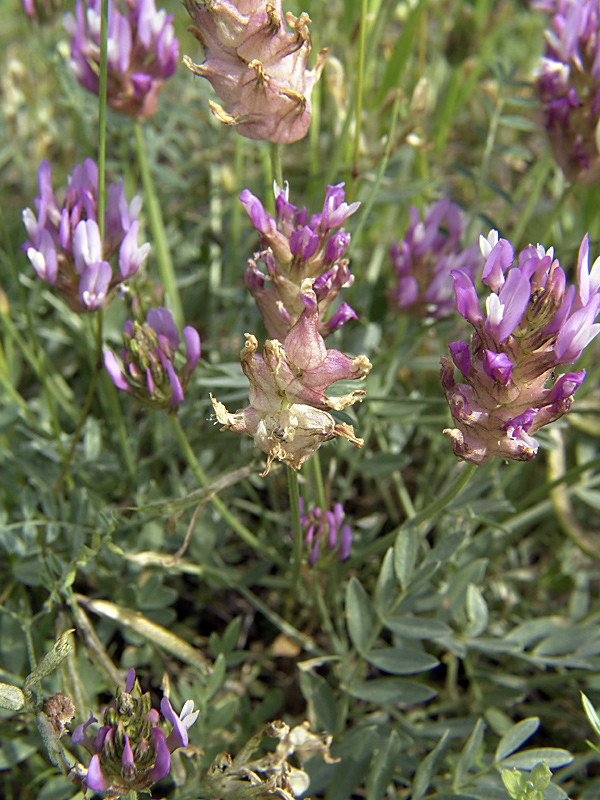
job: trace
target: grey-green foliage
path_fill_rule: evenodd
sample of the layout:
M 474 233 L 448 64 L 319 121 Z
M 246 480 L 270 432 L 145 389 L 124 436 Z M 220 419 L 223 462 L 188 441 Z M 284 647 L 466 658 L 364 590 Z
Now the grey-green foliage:
M 481 585 L 487 566 L 465 532 L 454 531 L 429 550 L 421 547 L 419 531 L 408 524 L 398 531 L 395 544 L 384 556 L 371 596 L 357 576 L 350 579 L 346 591 L 346 615 L 349 638 L 354 649 L 343 688 L 353 699 L 375 704 L 377 719 L 387 719 L 388 734 L 364 731 L 364 746 L 373 748 L 368 760 L 364 748 L 353 772 L 357 783 L 365 770 L 369 796 L 384 796 L 386 783 L 395 782 L 411 787 L 411 800 L 426 798 L 472 798 L 476 800 L 504 800 L 510 787 L 516 800 L 560 800 L 568 795 L 552 781 L 551 769 L 563 767 L 574 759 L 568 751 L 555 747 L 523 747 L 538 730 L 541 721 L 535 716 L 507 726 L 502 715 L 490 714 L 491 730 L 482 718 L 473 720 L 457 752 L 460 736 L 456 721 L 444 729 L 441 722 L 438 736 L 432 741 L 433 726 L 419 724 L 420 714 L 410 712 L 415 706 L 433 701 L 439 690 L 439 683 L 421 678 L 449 658 L 468 658 L 470 653 L 508 654 L 529 660 L 548 659 L 550 664 L 558 657 L 558 620 L 537 621 L 530 634 L 524 625 L 517 626 L 501 637 L 490 636 L 489 629 L 492 616 Z M 305 694 L 328 711 L 326 719 L 330 726 L 335 722 L 335 701 L 326 681 L 308 671 L 301 680 Z M 571 664 L 579 663 L 575 655 L 589 629 L 587 624 L 564 629 L 560 654 Z M 347 772 L 343 783 L 348 791 L 351 776 Z M 497 741 L 498 724 L 502 725 L 502 734 Z M 337 799 L 337 791 L 332 789 L 329 796 Z

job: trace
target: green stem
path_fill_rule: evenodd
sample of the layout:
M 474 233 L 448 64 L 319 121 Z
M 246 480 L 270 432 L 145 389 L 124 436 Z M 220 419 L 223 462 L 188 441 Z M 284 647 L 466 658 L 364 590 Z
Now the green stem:
M 400 107 L 400 93 L 398 92 L 395 97 L 391 113 L 390 122 L 384 154 L 378 166 L 376 177 L 371 191 L 366 201 L 360 209 L 360 216 L 356 227 L 352 233 L 352 242 L 357 242 L 373 205 L 379 193 L 380 186 L 384 176 L 395 139 L 396 126 Z
M 299 495 L 298 476 L 296 471 L 288 465 L 287 470 L 289 497 L 293 536 L 293 553 L 292 576 L 290 587 L 290 600 L 296 597 L 301 574 L 301 570 L 303 557 L 303 535 L 300 516 Z
M 437 499 L 424 509 L 417 513 L 404 523 L 404 525 L 416 526 L 433 519 L 445 508 L 458 497 L 476 471 L 477 465 L 466 463 L 458 475 L 447 489 Z M 361 553 L 361 559 L 384 552 L 394 543 L 399 530 L 395 530 L 380 538 L 369 547 Z
M 264 557 L 275 562 L 281 567 L 286 567 L 289 563 L 279 555 L 276 551 L 260 542 L 256 536 L 233 515 L 218 496 L 214 495 L 210 498 L 210 503 L 221 517 L 240 537 L 247 544 Z M 167 415 L 179 445 L 191 470 L 200 486 L 207 486 L 210 481 L 202 469 L 189 442 L 178 418 L 174 415 Z
M 280 189 L 283 189 L 283 176 L 282 167 L 281 144 L 270 142 L 270 152 L 272 172 L 273 179 L 276 181 Z
M 352 178 L 353 178 L 349 194 L 350 198 L 354 197 L 355 182 L 359 175 L 360 155 L 360 145 L 363 99 L 365 59 L 366 28 L 367 6 L 367 0 L 361 0 L 360 15 L 359 43 L 357 73 L 355 115 L 355 129 L 353 161 Z
M 105 175 L 106 151 L 106 117 L 107 95 L 107 40 L 108 18 L 108 0 L 102 0 L 101 7 L 100 59 L 99 92 L 99 120 L 98 143 L 98 192 L 97 219 L 101 241 L 104 241 L 106 196 Z
M 184 326 L 184 314 L 180 295 L 176 280 L 175 271 L 168 244 L 164 222 L 157 194 L 149 165 L 142 126 L 136 119 L 133 123 L 137 159 L 145 197 L 147 214 L 151 230 L 161 283 L 170 303 L 175 323 L 179 330 Z
M 103 312 L 100 308 L 96 313 L 96 330 L 95 361 L 93 371 L 84 405 L 76 428 L 72 438 L 71 445 L 64 461 L 61 472 L 54 489 L 54 493 L 58 494 L 67 473 L 77 444 L 80 438 L 81 432 L 90 410 L 94 398 L 97 381 L 103 365 L 102 354 L 103 328 Z
M 321 508 L 324 513 L 327 509 L 327 502 L 320 460 L 318 451 L 316 452 L 310 460 L 309 462 L 312 468 L 315 488 L 315 492 L 317 500 L 317 505 Z

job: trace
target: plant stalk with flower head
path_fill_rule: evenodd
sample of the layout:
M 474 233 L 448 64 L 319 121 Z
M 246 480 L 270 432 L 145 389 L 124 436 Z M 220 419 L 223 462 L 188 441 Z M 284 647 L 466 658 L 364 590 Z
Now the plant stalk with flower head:
M 80 313 L 96 311 L 110 302 L 121 283 L 136 273 L 148 254 L 150 247 L 148 243 L 138 246 L 140 198 L 136 196 L 128 205 L 125 196 L 122 182 L 109 186 L 107 209 L 104 216 L 105 236 L 101 242 L 97 216 L 98 171 L 94 160 L 86 159 L 82 165 L 77 165 L 72 173 L 63 203 L 59 204 L 52 187 L 51 168 L 47 161 L 41 161 L 38 171 L 39 197 L 34 200 L 37 215 L 27 207 L 23 212 L 23 221 L 29 238 L 23 247 L 38 277 L 54 287 L 72 310 Z M 118 261 L 118 272 L 111 267 L 110 260 Z
M 598 152 L 597 127 L 600 120 L 600 12 L 597 0 L 555 0 L 536 4 L 552 14 L 551 29 L 546 31 L 546 51 L 537 71 L 538 92 L 544 105 L 545 121 L 555 159 L 569 180 L 592 186 L 600 180 L 600 157 Z
M 92 756 L 83 780 L 87 789 L 97 792 L 106 792 L 109 798 L 120 797 L 131 791 L 148 792 L 155 783 L 165 777 L 170 771 L 170 756 L 176 749 L 188 747 L 188 730 L 195 722 L 199 712 L 193 712 L 193 703 L 189 701 L 185 703 L 180 716 L 174 712 L 168 699 L 163 697 L 160 706 L 162 714 L 173 728 L 166 738 L 161 726 L 159 712 L 151 706 L 150 693 L 142 693 L 133 668 L 128 674 L 124 691 L 118 689 L 115 701 L 106 709 L 102 725 L 94 737 L 87 730 L 97 720 L 91 713 L 88 720 L 73 731 L 72 742 L 84 746 Z
M 109 4 L 108 25 L 108 70 L 107 103 L 113 110 L 140 119 L 151 116 L 156 111 L 158 95 L 164 81 L 174 74 L 178 60 L 179 46 L 171 22 L 173 18 L 162 9 L 157 12 L 154 0 L 125 0 L 125 14 L 120 13 L 114 1 Z M 92 93 L 99 94 L 99 85 L 101 0 L 78 0 L 74 17 L 70 14 L 65 15 L 64 25 L 71 38 L 71 56 L 69 64 L 78 82 Z
M 205 61 L 197 66 L 187 55 L 183 60 L 191 71 L 209 81 L 219 97 L 228 107 L 227 111 L 212 101 L 209 107 L 218 120 L 232 126 L 244 137 L 286 144 L 299 140 L 307 134 L 311 116 L 311 93 L 321 74 L 325 60 L 326 50 L 320 50 L 313 70 L 307 70 L 307 60 L 311 50 L 308 15 L 303 11 L 298 18 L 290 12 L 283 14 L 280 0 L 245 0 L 235 3 L 230 0 L 183 0 L 194 24 L 190 29 L 204 49 Z
M 282 342 L 276 339 L 266 341 L 261 355 L 257 355 L 258 343 L 254 336 L 246 333 L 246 344 L 240 355 L 242 368 L 250 383 L 250 406 L 231 414 L 223 404 L 211 397 L 217 420 L 227 429 L 251 435 L 256 445 L 268 455 L 267 466 L 262 476 L 267 474 L 274 459 L 278 459 L 297 470 L 326 441 L 339 437 L 347 438 L 355 447 L 361 447 L 364 441 L 356 437 L 352 426 L 344 423 L 336 423 L 329 410 L 341 410 L 361 399 L 365 392 L 360 389 L 339 397 L 329 397 L 324 393 L 330 385 L 339 380 L 364 379 L 372 367 L 366 356 L 350 357 L 335 349 L 327 350 L 318 329 L 319 319 L 317 300 L 312 279 L 306 279 L 302 285 L 302 300 L 306 308 Z
M 125 325 L 124 340 L 125 345 L 120 354 L 124 370 L 120 366 L 113 351 L 107 350 L 104 355 L 105 366 L 116 387 L 131 394 L 144 404 L 154 408 L 162 408 L 173 414 L 184 398 L 184 392 L 192 372 L 197 365 L 201 354 L 200 336 L 192 326 L 186 326 L 183 330 L 186 352 L 186 362 L 177 374 L 173 363 L 180 338 L 171 313 L 164 307 L 148 309 L 145 325 L 127 320 Z
M 454 269 L 465 269 L 471 272 L 482 262 L 476 243 L 462 250 L 460 241 L 464 228 L 464 219 L 460 207 L 447 199 L 436 201 L 431 207 L 426 207 L 421 221 L 418 209 L 412 206 L 409 210 L 411 222 L 403 240 L 393 243 L 390 249 L 391 260 L 398 280 L 397 286 L 387 294 L 391 308 L 396 312 L 408 312 L 412 316 L 422 319 L 426 317 L 439 318 L 449 315 L 454 309 L 453 283 L 450 272 Z
M 566 288 L 566 276 L 552 250 L 531 245 L 520 252 L 517 266 L 513 266 L 514 251 L 510 241 L 499 239 L 496 231 L 491 231 L 487 239 L 480 237 L 480 247 L 485 260 L 481 281 L 492 291 L 486 299 L 486 315 L 482 312 L 472 276 L 465 270 L 453 270 L 457 310 L 475 329 L 470 342 L 459 341 L 449 344 L 451 358 L 442 357 L 441 378 L 456 428 L 443 431 L 450 437 L 455 454 L 472 463 L 485 463 L 495 456 L 505 459 L 530 460 L 537 454 L 538 444 L 532 435 L 543 426 L 558 419 L 569 410 L 575 391 L 585 378 L 585 371 L 568 372 L 555 379 L 555 368 L 576 362 L 586 345 L 600 332 L 600 324 L 594 322 L 600 309 L 600 258 L 589 270 L 589 237 L 584 237 L 578 255 L 578 285 Z M 460 372 L 464 383 L 454 381 L 455 366 Z
M 282 341 L 304 311 L 301 287 L 304 280 L 313 279 L 312 289 L 316 295 L 319 319 L 319 333 L 325 337 L 340 327 L 350 318 L 356 319 L 356 314 L 348 304 L 343 303 L 327 322 L 324 317 L 341 290 L 352 285 L 354 279 L 344 255 L 350 243 L 350 235 L 342 227 L 347 218 L 356 212 L 360 203 L 347 204 L 345 200 L 344 183 L 327 187 L 323 210 L 309 218 L 306 208 L 299 209 L 289 202 L 289 186 L 282 189 L 274 183 L 276 219 L 268 215 L 259 199 L 246 188 L 239 197 L 259 235 L 263 249 L 249 260 L 245 276 L 246 283 L 259 308 L 269 335 Z M 259 269 L 258 263 L 264 265 L 265 273 Z

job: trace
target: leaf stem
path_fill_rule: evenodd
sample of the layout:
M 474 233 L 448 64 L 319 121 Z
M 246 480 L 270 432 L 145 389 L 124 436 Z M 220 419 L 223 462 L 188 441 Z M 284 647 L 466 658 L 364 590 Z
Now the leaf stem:
M 210 499 L 210 503 L 221 517 L 240 537 L 247 544 L 264 557 L 275 562 L 281 567 L 287 567 L 287 561 L 273 549 L 265 545 L 242 523 L 235 517 L 218 496 L 214 495 Z M 200 465 L 177 416 L 168 414 L 168 418 L 179 445 L 188 464 L 198 483 L 202 486 L 208 485 L 209 480 Z
M 170 304 L 176 326 L 180 330 L 184 324 L 184 316 L 182 303 L 176 280 L 175 271 L 168 244 L 164 222 L 160 205 L 149 165 L 144 134 L 141 123 L 136 119 L 133 124 L 137 160 L 145 196 L 147 214 L 153 238 L 160 279 Z

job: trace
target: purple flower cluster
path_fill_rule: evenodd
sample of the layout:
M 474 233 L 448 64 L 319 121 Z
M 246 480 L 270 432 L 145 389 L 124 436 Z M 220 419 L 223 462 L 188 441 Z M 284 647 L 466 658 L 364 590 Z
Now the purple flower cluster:
M 115 0 L 110 1 L 108 15 L 107 67 L 108 71 L 107 102 L 112 109 L 135 118 L 146 118 L 156 111 L 158 94 L 164 81 L 175 72 L 180 47 L 171 22 L 173 18 L 162 9 L 157 12 L 154 0 L 124 0 L 125 14 L 119 12 Z M 77 0 L 75 15 L 65 14 L 64 25 L 71 38 L 71 56 L 69 64 L 78 82 L 91 93 L 99 94 L 99 85 L 101 0 Z
M 357 438 L 351 425 L 336 422 L 328 410 L 341 410 L 361 399 L 365 392 L 360 389 L 339 397 L 331 397 L 324 394 L 330 385 L 340 380 L 364 379 L 372 367 L 365 355 L 353 358 L 333 349 L 327 350 L 323 338 L 319 332 L 319 317 L 317 297 L 313 289 L 313 279 L 305 279 L 300 293 L 305 308 L 297 322 L 290 329 L 283 342 L 277 339 L 267 340 L 261 354 L 257 356 L 258 342 L 254 336 L 246 333 L 246 344 L 240 355 L 242 368 L 250 384 L 250 406 L 231 414 L 220 402 L 211 397 L 217 420 L 227 429 L 251 435 L 257 445 L 268 457 L 266 470 L 262 474 L 267 474 L 275 457 L 297 470 L 313 455 L 323 442 L 339 437 L 347 438 L 355 447 L 361 447 L 364 441 Z
M 600 117 L 600 10 L 597 0 L 558 0 L 541 6 L 552 14 L 551 27 L 546 34 L 546 51 L 538 70 L 538 91 L 544 106 L 546 127 L 548 131 L 555 159 L 569 180 L 593 186 L 600 178 L 600 159 L 596 142 L 596 130 Z
M 422 221 L 417 208 L 411 207 L 409 211 L 411 222 L 403 240 L 392 243 L 390 251 L 391 259 L 398 281 L 397 286 L 388 293 L 388 299 L 394 312 L 405 311 L 418 318 L 448 316 L 454 309 L 454 296 L 451 271 L 455 269 L 465 269 L 470 272 L 481 265 L 481 257 L 476 243 L 462 250 L 460 241 L 465 226 L 461 208 L 447 199 L 443 199 L 425 208 Z
M 352 543 L 352 533 L 350 528 L 347 524 L 343 524 L 345 514 L 341 503 L 336 503 L 331 511 L 324 511 L 319 507 L 313 506 L 305 513 L 304 500 L 299 498 L 301 525 L 306 529 L 305 542 L 310 551 L 308 562 L 311 566 L 315 564 L 317 560 L 321 543 L 325 542 L 327 549 L 332 552 L 336 550 L 338 559 L 343 561 L 349 557 Z
M 94 161 L 86 159 L 82 165 L 77 165 L 72 173 L 63 203 L 59 203 L 52 188 L 51 169 L 47 161 L 42 161 L 38 170 L 39 197 L 34 200 L 36 213 L 27 207 L 23 212 L 23 221 L 29 238 L 23 247 L 38 277 L 56 288 L 72 310 L 79 312 L 96 311 L 112 299 L 119 284 L 135 274 L 151 249 L 148 243 L 138 246 L 140 198 L 136 197 L 128 204 L 125 197 L 122 181 L 109 187 L 106 212 L 104 217 L 105 235 L 102 243 L 97 218 L 98 171 Z M 114 271 L 109 262 L 118 255 L 118 271 Z
M 190 700 L 185 703 L 179 716 L 174 712 L 168 699 L 163 697 L 160 706 L 163 716 L 173 727 L 167 738 L 161 728 L 159 712 L 151 707 L 150 693 L 142 694 L 133 668 L 128 674 L 124 692 L 118 690 L 116 699 L 105 711 L 103 723 L 94 737 L 87 730 L 97 720 L 91 713 L 87 722 L 77 727 L 72 734 L 72 743 L 84 746 L 92 756 L 84 779 L 87 788 L 96 792 L 108 792 L 113 797 L 122 796 L 131 790 L 146 792 L 158 781 L 170 773 L 170 756 L 176 749 L 188 747 L 188 730 L 195 722 L 199 712 L 193 712 L 193 704 Z
M 131 394 L 144 404 L 154 408 L 161 408 L 173 413 L 184 398 L 184 392 L 190 377 L 200 358 L 201 346 L 199 334 L 193 327 L 187 326 L 182 330 L 186 349 L 186 361 L 177 374 L 173 364 L 176 351 L 180 343 L 180 338 L 171 313 L 164 307 L 148 309 L 145 325 L 127 320 L 125 325 L 124 340 L 125 345 L 120 354 L 124 369 L 120 365 L 114 353 L 109 350 L 105 351 L 104 358 L 106 368 L 116 387 Z
M 260 236 L 263 249 L 250 259 L 245 275 L 245 281 L 261 312 L 269 335 L 282 341 L 303 313 L 305 305 L 301 290 L 303 280 L 313 280 L 312 289 L 317 299 L 320 334 L 325 337 L 356 315 L 347 303 L 342 303 L 329 320 L 325 321 L 326 312 L 342 288 L 348 287 L 355 281 L 344 256 L 350 242 L 350 235 L 342 227 L 348 217 L 355 213 L 360 204 L 356 202 L 349 204 L 345 202 L 344 183 L 327 187 L 322 212 L 312 215 L 309 220 L 306 208 L 300 209 L 289 202 L 289 188 L 286 184 L 282 191 L 275 183 L 276 219 L 268 215 L 259 199 L 246 189 L 240 194 L 240 199 Z
M 307 71 L 307 61 L 311 48 L 308 26 L 310 19 L 304 11 L 297 19 L 290 11 L 284 17 L 280 0 L 243 0 L 239 3 L 228 0 L 183 0 L 194 24 L 191 30 L 204 49 L 205 61 L 198 66 L 187 56 L 183 59 L 192 72 L 208 80 L 221 100 L 227 104 L 228 112 L 214 102 L 210 103 L 211 110 L 220 121 L 233 126 L 242 136 L 285 144 L 299 140 L 306 135 L 311 117 L 311 94 L 324 66 L 326 50 L 320 51 L 313 69 Z
M 555 368 L 576 362 L 586 346 L 600 331 L 596 318 L 600 310 L 600 258 L 589 270 L 589 237 L 584 237 L 578 255 L 578 284 L 566 287 L 566 276 L 551 248 L 548 252 L 541 246 L 530 245 L 520 252 L 517 265 L 513 267 L 514 251 L 510 241 L 499 239 L 496 231 L 491 231 L 487 239 L 481 236 L 480 245 L 485 260 L 481 281 L 490 289 L 483 314 L 471 274 L 465 270 L 453 270 L 457 310 L 474 328 L 470 343 L 459 341 L 449 345 L 451 358 L 442 357 L 441 377 L 456 428 L 443 431 L 450 437 L 455 454 L 472 463 L 485 463 L 495 456 L 505 459 L 530 460 L 537 454 L 538 444 L 532 435 L 543 426 L 558 419 L 569 410 L 575 390 L 584 381 L 585 371 L 571 372 L 555 377 Z M 456 383 L 454 376 L 455 366 L 465 382 Z

